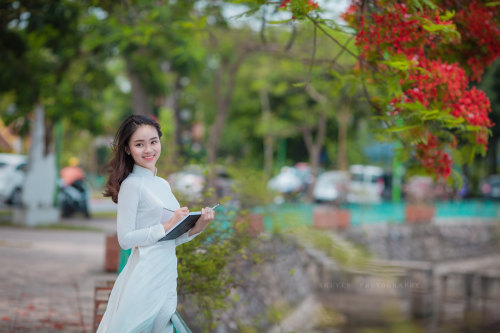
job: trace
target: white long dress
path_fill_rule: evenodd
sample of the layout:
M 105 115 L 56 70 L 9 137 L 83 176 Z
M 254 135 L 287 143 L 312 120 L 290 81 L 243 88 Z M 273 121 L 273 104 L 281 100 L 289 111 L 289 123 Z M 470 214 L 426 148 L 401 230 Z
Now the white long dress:
M 170 320 L 177 307 L 177 261 L 175 247 L 192 239 L 197 235 L 189 236 L 187 232 L 175 240 L 157 242 L 166 234 L 161 223 L 165 220 L 164 209 L 176 210 L 181 206 L 173 194 L 169 185 L 164 179 L 156 176 L 148 169 L 135 165 L 132 172 L 122 183 L 118 197 L 117 220 L 117 233 L 120 246 L 125 250 L 133 248 L 126 265 L 116 280 L 110 296 L 106 311 L 99 325 L 97 333 L 155 333 L 174 332 Z

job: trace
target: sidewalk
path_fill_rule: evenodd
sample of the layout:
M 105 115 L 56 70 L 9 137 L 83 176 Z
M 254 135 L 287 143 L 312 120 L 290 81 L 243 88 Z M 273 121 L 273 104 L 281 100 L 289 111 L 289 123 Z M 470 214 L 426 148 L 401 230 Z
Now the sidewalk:
M 87 220 L 76 218 L 62 221 L 66 224 L 96 227 L 103 231 L 63 230 L 53 230 L 7 227 L 0 227 L 0 332 L 57 332 L 88 333 L 92 332 L 94 296 L 94 285 L 97 280 L 115 279 L 116 274 L 103 272 L 105 249 L 105 235 L 115 231 L 115 221 L 110 219 L 97 219 Z

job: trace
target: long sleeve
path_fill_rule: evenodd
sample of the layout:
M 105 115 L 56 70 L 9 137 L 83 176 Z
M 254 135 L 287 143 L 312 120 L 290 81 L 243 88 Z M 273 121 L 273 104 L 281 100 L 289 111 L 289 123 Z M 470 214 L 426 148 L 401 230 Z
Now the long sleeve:
M 137 213 L 141 197 L 142 183 L 141 177 L 136 179 L 126 179 L 121 185 L 118 197 L 117 218 L 117 230 L 118 240 L 121 247 L 126 250 L 138 246 L 147 246 L 155 244 L 158 240 L 164 236 L 165 232 L 162 224 L 156 224 L 152 226 L 140 229 L 136 229 L 136 225 Z
M 178 246 L 185 243 L 190 241 L 202 232 L 200 232 L 195 234 L 191 236 L 189 236 L 189 234 L 190 230 L 175 239 L 175 246 Z

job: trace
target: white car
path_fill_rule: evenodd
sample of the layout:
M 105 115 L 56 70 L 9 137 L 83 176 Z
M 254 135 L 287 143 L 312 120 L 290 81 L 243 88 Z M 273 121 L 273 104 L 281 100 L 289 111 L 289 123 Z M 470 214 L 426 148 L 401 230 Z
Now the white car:
M 184 201 L 199 202 L 204 200 L 204 191 L 206 183 L 207 166 L 197 165 L 188 165 L 178 172 L 169 175 L 167 179 L 172 189 L 176 194 L 180 196 L 180 200 Z M 214 185 L 217 197 L 220 198 L 228 196 L 232 198 L 235 194 L 232 188 L 234 182 L 226 171 L 224 167 L 219 165 L 214 168 L 215 174 Z
M 269 180 L 267 187 L 272 190 L 282 194 L 297 193 L 301 191 L 304 187 L 304 183 L 298 175 L 295 168 L 291 167 L 283 167 L 280 173 L 274 177 Z
M 18 154 L 10 154 L 0 153 L 0 202 L 16 205 L 21 204 L 21 196 L 27 163 L 27 156 Z
M 348 171 L 326 171 L 320 175 L 317 179 L 315 186 L 313 190 L 313 194 L 314 200 L 318 203 L 326 202 L 331 203 L 335 202 L 340 203 L 344 202 L 346 199 L 349 182 L 350 177 Z
M 347 201 L 353 203 L 378 203 L 382 201 L 382 195 L 385 189 L 384 176 L 384 172 L 382 168 L 376 166 L 364 165 L 353 165 L 349 168 L 350 178 L 351 178 L 347 197 Z

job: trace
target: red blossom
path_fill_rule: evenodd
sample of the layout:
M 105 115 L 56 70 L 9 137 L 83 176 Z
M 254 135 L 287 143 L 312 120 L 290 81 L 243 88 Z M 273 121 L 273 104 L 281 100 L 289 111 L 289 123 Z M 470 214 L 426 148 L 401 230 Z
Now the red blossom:
M 452 160 L 446 149 L 457 149 L 457 139 L 465 138 L 470 143 L 468 134 L 473 133 L 477 145 L 487 148 L 489 128 L 494 125 L 488 117 L 491 110 L 490 102 L 484 92 L 470 86 L 470 81 L 479 81 L 486 66 L 490 65 L 500 54 L 500 29 L 495 6 L 486 7 L 485 1 L 441 0 L 436 3 L 442 8 L 434 9 L 418 9 L 414 6 L 406 6 L 405 2 L 392 0 L 353 0 L 342 17 L 356 32 L 355 42 L 360 52 L 360 62 L 353 68 L 357 71 L 368 70 L 372 75 L 367 78 L 366 82 L 383 84 L 380 79 L 385 77 L 396 78 L 400 82 L 402 94 L 389 97 L 390 115 L 398 117 L 404 121 L 408 119 L 415 119 L 426 112 L 432 116 L 428 118 L 422 117 L 422 124 L 416 132 L 407 134 L 407 139 L 413 142 L 421 136 L 422 131 L 428 131 L 426 142 L 414 145 L 416 158 L 427 171 L 436 173 L 440 177 L 447 178 L 451 172 Z M 311 0 L 300 2 L 301 6 L 290 5 L 290 0 L 280 1 L 280 6 L 290 11 L 294 19 L 302 20 L 310 11 L 318 9 L 318 2 Z M 469 127 L 453 127 L 453 122 L 448 122 L 448 115 L 461 119 Z M 410 67 L 394 66 L 387 60 L 406 59 L 405 64 Z M 456 14 L 447 20 L 441 19 L 446 10 Z M 442 114 L 442 118 L 434 116 L 436 109 Z M 375 101 L 379 106 L 384 107 L 384 101 Z M 453 34 L 454 29 L 460 36 Z
M 475 81 L 480 81 L 485 67 L 489 66 L 500 54 L 500 29 L 495 18 L 497 14 L 497 9 L 493 6 L 487 7 L 479 1 L 471 1 L 466 8 L 460 9 L 456 14 L 454 20 L 461 35 L 461 46 L 459 50 L 463 57 L 471 72 L 471 79 Z
M 427 142 L 425 143 L 418 144 L 416 148 L 416 158 L 420 163 L 428 172 L 432 172 L 439 178 L 441 177 L 445 179 L 451 174 L 451 167 L 453 163 L 448 153 L 444 152 L 440 147 L 440 143 L 437 137 L 430 133 L 428 133 Z
M 489 128 L 494 126 L 488 116 L 491 111 L 489 100 L 483 92 L 473 87 L 469 89 L 469 73 L 471 80 L 479 80 L 485 67 L 500 55 L 500 36 L 498 24 L 494 17 L 495 8 L 485 6 L 478 1 L 467 2 L 463 8 L 458 8 L 464 3 L 460 1 L 444 0 L 441 3 L 443 10 L 412 10 L 401 2 L 374 0 L 369 4 L 365 1 L 354 0 L 343 16 L 347 23 L 357 30 L 355 43 L 359 47 L 362 59 L 371 65 L 361 67 L 381 72 L 394 71 L 383 62 L 392 56 L 402 56 L 407 59 L 410 66 L 408 71 L 395 71 L 401 76 L 400 83 L 403 93 L 390 99 L 391 115 L 405 117 L 405 103 L 420 103 L 422 112 L 414 107 L 408 109 L 412 118 L 427 110 L 439 110 L 444 114 L 450 114 L 475 127 L 477 144 L 486 148 Z M 440 177 L 446 178 L 451 172 L 452 159 L 445 151 L 446 146 L 456 150 L 457 142 L 455 135 L 442 135 L 449 139 L 443 141 L 429 131 L 427 142 L 415 145 L 415 157 L 427 171 L 436 173 Z M 461 41 L 452 36 L 426 30 L 428 23 L 444 26 L 449 30 L 455 29 L 461 34 Z M 458 12 L 451 20 L 445 22 L 440 16 L 445 9 Z M 432 131 L 447 131 L 433 127 Z M 452 64 L 445 59 L 454 59 Z M 416 139 L 410 135 L 409 140 Z M 457 54 L 450 57 L 449 53 Z
M 410 14 L 408 7 L 404 4 L 396 3 L 392 6 L 389 6 L 379 13 L 373 13 L 367 17 L 361 17 L 358 22 L 359 30 L 356 36 L 356 45 L 362 46 L 362 57 L 368 60 L 375 60 L 383 58 L 383 52 L 387 52 L 390 54 L 404 54 L 413 57 L 423 57 L 425 53 L 426 48 L 433 48 L 435 43 L 435 39 L 433 35 L 427 32 L 424 28 L 424 22 L 423 18 L 435 23 L 451 25 L 451 22 L 441 20 L 438 12 L 426 12 L 420 15 L 416 15 Z M 351 6 L 345 14 L 344 18 L 349 21 L 354 21 L 355 7 Z
M 312 10 L 317 9 L 318 9 L 318 3 L 315 1 L 309 0 L 308 3 L 308 5 Z
M 280 5 L 281 8 L 285 8 L 286 6 L 291 0 L 284 0 Z

